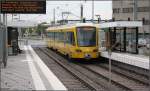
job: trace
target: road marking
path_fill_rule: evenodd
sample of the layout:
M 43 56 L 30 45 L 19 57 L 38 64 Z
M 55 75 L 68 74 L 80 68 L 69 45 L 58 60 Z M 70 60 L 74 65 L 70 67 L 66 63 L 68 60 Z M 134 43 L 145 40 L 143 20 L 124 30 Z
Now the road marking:
M 26 56 L 28 61 L 29 59 L 28 63 L 31 74 L 36 91 L 37 90 L 46 90 L 46 89 L 41 78 L 40 77 L 40 76 L 33 62 L 33 59 L 31 57 L 29 51 L 28 53 L 29 49 L 26 47 L 28 46 L 24 46 L 24 48 L 26 52 Z
M 28 46 L 29 49 L 33 55 L 34 59 L 35 57 L 34 61 L 35 59 L 37 63 L 44 75 L 47 79 L 50 84 L 51 84 L 52 90 L 61 90 L 66 91 L 67 89 L 60 81 L 52 72 L 51 70 L 50 72 L 50 70 L 40 58 L 35 52 L 31 46 Z

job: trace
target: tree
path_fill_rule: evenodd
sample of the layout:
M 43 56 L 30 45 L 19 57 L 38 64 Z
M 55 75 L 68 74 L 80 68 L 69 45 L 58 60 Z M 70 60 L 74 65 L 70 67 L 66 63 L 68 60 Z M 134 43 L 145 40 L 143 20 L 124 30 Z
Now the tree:
M 46 29 L 47 27 L 42 24 L 46 24 L 48 23 L 44 22 L 40 24 L 38 24 L 36 31 L 37 34 L 40 35 L 41 35 L 41 33 L 45 34 L 46 33 Z

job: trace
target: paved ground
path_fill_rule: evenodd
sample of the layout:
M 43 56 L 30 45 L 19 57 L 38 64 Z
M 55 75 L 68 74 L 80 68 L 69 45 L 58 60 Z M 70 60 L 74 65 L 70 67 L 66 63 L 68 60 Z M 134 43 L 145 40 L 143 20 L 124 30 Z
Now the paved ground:
M 33 85 L 32 77 L 30 73 L 30 71 L 28 67 L 28 62 L 27 62 L 25 54 L 23 53 L 24 54 L 20 54 L 17 56 L 9 56 L 8 59 L 8 63 L 7 68 L 4 69 L 3 67 L 1 70 L 1 85 L 2 89 L 6 88 L 10 90 L 30 90 L 35 89 Z
M 43 62 L 37 55 L 34 51 L 30 45 L 35 46 L 40 46 L 45 47 L 46 45 L 46 44 L 45 40 L 28 40 L 28 45 L 26 45 L 26 41 L 25 40 L 21 40 L 19 43 L 20 49 L 23 50 L 23 53 L 19 54 L 16 56 L 9 56 L 8 59 L 7 64 L 8 64 L 6 68 L 1 67 L 1 87 L 2 91 L 12 90 L 16 91 L 16 90 L 20 91 L 21 90 L 64 90 L 62 91 L 66 90 L 66 89 L 62 83 L 59 80 L 51 71 Z
M 41 40 L 30 40 L 26 41 L 26 39 L 21 39 L 23 40 L 19 41 L 19 45 L 22 50 L 24 50 L 22 54 L 18 54 L 17 56 L 10 56 L 8 57 L 7 66 L 6 68 L 1 67 L 1 84 L 2 90 L 35 90 L 34 84 L 31 73 L 30 74 L 30 70 L 28 66 L 29 66 L 29 61 L 31 60 L 28 60 L 24 49 L 24 44 L 25 46 L 27 41 L 29 45 L 39 45 L 37 44 L 45 45 L 45 41 Z

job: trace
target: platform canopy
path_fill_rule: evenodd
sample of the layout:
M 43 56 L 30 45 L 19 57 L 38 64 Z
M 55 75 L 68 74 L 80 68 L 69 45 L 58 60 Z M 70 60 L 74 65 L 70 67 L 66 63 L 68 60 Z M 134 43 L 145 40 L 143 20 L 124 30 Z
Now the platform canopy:
M 13 27 L 24 28 L 28 28 L 37 26 L 37 22 L 29 21 L 19 20 L 21 21 L 11 21 L 7 23 L 8 28 L 9 27 Z
M 128 28 L 137 27 L 142 27 L 143 26 L 142 21 L 115 21 L 113 22 L 106 22 L 100 23 L 100 28 L 106 28 L 119 27 L 123 27 L 121 28 L 126 27 L 130 27 Z

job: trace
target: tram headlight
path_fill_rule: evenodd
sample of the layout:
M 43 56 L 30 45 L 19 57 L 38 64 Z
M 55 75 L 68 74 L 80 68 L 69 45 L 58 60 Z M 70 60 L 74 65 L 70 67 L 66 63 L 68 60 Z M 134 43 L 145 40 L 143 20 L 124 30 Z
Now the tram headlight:
M 76 52 L 82 52 L 82 50 L 78 49 L 76 49 Z
M 94 49 L 93 52 L 98 52 L 98 49 Z

